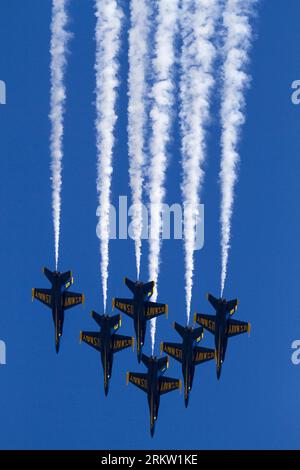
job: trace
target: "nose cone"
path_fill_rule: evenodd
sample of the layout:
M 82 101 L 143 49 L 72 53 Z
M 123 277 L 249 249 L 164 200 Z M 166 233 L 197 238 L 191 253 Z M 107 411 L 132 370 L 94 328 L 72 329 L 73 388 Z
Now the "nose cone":
M 217 368 L 217 378 L 219 381 L 221 374 L 221 366 L 220 364 Z
M 59 345 L 60 347 L 59 341 L 56 341 L 55 350 L 56 348 L 56 350 L 57 355 L 59 351 Z
M 189 402 L 189 395 L 187 392 L 185 395 L 185 406 L 187 409 Z
M 108 394 L 109 388 L 108 381 L 104 386 L 105 396 L 109 395 Z
M 155 427 L 154 423 L 152 423 L 150 429 L 151 436 L 153 439 L 155 428 Z

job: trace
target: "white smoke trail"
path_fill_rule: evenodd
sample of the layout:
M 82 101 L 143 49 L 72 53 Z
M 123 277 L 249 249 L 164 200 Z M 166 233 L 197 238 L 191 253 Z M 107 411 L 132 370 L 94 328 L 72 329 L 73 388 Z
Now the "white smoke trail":
M 111 181 L 113 169 L 112 163 L 114 140 L 114 129 L 117 118 L 115 111 L 115 107 L 117 95 L 118 77 L 119 66 L 118 57 L 120 46 L 120 36 L 122 23 L 123 13 L 116 0 L 96 0 L 95 5 L 96 9 L 95 14 L 97 19 L 96 28 L 96 59 L 95 63 L 96 81 L 96 140 L 98 157 L 97 166 L 97 179 L 96 183 L 99 200 L 99 205 L 97 210 L 97 214 L 99 218 L 98 224 L 100 235 L 101 269 L 104 309 L 106 312 L 107 294 L 108 266 L 109 260 L 109 222 L 110 200 Z
M 221 282 L 221 297 L 223 293 L 227 274 L 228 256 L 230 245 L 231 223 L 234 198 L 234 187 L 237 177 L 237 164 L 239 160 L 239 155 L 237 149 L 241 127 L 245 121 L 244 109 L 245 105 L 245 89 L 250 79 L 246 72 L 246 68 L 249 59 L 248 55 L 252 37 L 252 31 L 250 20 L 256 0 L 227 0 L 223 16 L 223 22 L 225 33 L 225 39 L 224 50 L 225 60 L 223 68 L 223 89 L 221 109 L 222 133 L 221 143 L 222 147 L 221 168 L 220 174 L 221 182 L 221 243 L 222 259 Z
M 63 118 L 64 117 L 66 93 L 64 81 L 64 76 L 66 61 L 67 44 L 71 34 L 66 29 L 68 19 L 67 6 L 68 0 L 53 0 L 52 7 L 51 38 L 51 44 L 50 48 L 51 60 L 50 68 L 51 76 L 50 109 L 51 132 L 50 139 L 52 194 L 52 206 L 54 230 L 55 254 L 55 261 L 56 271 L 58 267 L 60 228 L 61 204 L 62 168 L 63 149 L 62 147 L 64 128 Z
M 144 143 L 144 135 L 146 119 L 146 110 L 145 112 L 147 87 L 145 77 L 147 64 L 148 46 L 147 42 L 149 29 L 149 9 L 147 0 L 131 0 L 131 28 L 129 34 L 129 67 L 128 90 L 129 99 L 128 108 L 128 132 L 129 162 L 130 166 L 129 171 L 133 205 L 132 222 L 133 235 L 135 242 L 135 247 L 137 278 L 139 279 L 140 271 L 142 226 L 143 222 L 142 215 L 143 171 L 145 162 Z
M 172 72 L 174 61 L 174 39 L 177 26 L 178 4 L 178 0 L 160 0 L 158 3 L 158 10 L 155 40 L 153 65 L 154 83 L 152 91 L 152 95 L 153 103 L 150 114 L 152 130 L 152 135 L 150 144 L 151 158 L 151 162 L 149 170 L 149 196 L 151 208 L 151 233 L 149 239 L 149 273 L 150 279 L 157 283 L 159 271 L 161 240 L 160 242 L 161 226 L 161 213 L 165 192 L 164 186 L 167 161 L 167 154 L 166 147 L 170 138 L 171 114 L 173 102 L 174 86 Z M 154 351 L 156 324 L 156 319 L 151 319 L 151 328 L 152 354 Z M 157 287 L 154 296 L 154 302 L 157 297 Z
M 182 191 L 185 215 L 184 222 L 185 277 L 185 283 L 187 318 L 189 324 L 193 281 L 195 240 L 199 203 L 200 205 L 199 195 L 202 188 L 204 177 L 203 165 L 206 155 L 206 147 L 205 143 L 206 129 L 210 116 L 210 102 L 212 87 L 214 83 L 213 67 L 216 51 L 212 41 L 214 35 L 216 23 L 220 13 L 219 0 L 182 0 L 181 25 L 181 31 L 183 43 L 182 47 L 181 64 L 180 94 L 181 104 L 180 115 L 182 139 L 182 162 L 183 172 Z

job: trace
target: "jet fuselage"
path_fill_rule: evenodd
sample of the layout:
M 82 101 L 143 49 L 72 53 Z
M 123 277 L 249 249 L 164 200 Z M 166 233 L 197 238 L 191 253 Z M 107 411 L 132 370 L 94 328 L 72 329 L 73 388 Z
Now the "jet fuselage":
M 194 360 L 194 343 L 193 330 L 186 328 L 182 344 L 183 353 L 182 362 L 182 370 L 184 381 L 184 396 L 186 407 L 189 399 L 189 393 L 192 387 L 195 369 Z
M 112 340 L 111 327 L 109 324 L 109 321 L 103 321 L 100 336 L 102 347 L 100 352 L 104 375 L 104 383 L 105 395 L 109 394 L 108 393 L 109 385 L 109 379 L 111 378 L 113 362 Z

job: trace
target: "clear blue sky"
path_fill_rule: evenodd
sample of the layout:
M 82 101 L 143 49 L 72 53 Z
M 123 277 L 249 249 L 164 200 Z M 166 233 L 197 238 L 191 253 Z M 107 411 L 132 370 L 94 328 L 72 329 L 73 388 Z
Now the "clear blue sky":
M 51 0 L 2 0 L 0 8 L 0 78 L 7 82 L 7 106 L 0 106 L 0 221 L 1 298 L 0 337 L 7 342 L 7 365 L 0 367 L 0 447 L 9 449 L 84 448 L 112 449 L 151 448 L 299 448 L 300 418 L 299 396 L 300 386 L 300 367 L 293 366 L 290 359 L 292 340 L 300 338 L 299 286 L 300 270 L 299 238 L 300 108 L 291 104 L 291 82 L 300 78 L 299 29 L 300 3 L 296 0 L 262 1 L 255 27 L 256 36 L 251 61 L 252 86 L 247 95 L 247 122 L 244 128 L 240 149 L 242 161 L 233 220 L 233 236 L 226 296 L 241 299 L 237 317 L 252 322 L 252 337 L 243 336 L 231 339 L 221 379 L 217 383 L 214 364 L 210 363 L 198 367 L 189 407 L 185 409 L 182 396 L 174 392 L 162 397 L 159 418 L 154 439 L 150 439 L 148 407 L 145 394 L 132 386 L 125 387 L 126 370 L 142 371 L 130 349 L 116 356 L 109 396 L 104 398 L 102 372 L 98 353 L 79 342 L 79 329 L 92 329 L 96 326 L 88 314 L 92 308 L 102 314 L 102 298 L 99 263 L 99 242 L 96 236 L 96 214 L 94 108 L 94 33 L 95 21 L 92 0 L 73 0 L 70 5 L 72 39 L 67 74 L 67 110 L 65 122 L 62 225 L 60 269 L 73 269 L 75 280 L 74 289 L 86 292 L 86 309 L 79 307 L 68 312 L 59 357 L 55 355 L 53 325 L 50 311 L 38 303 L 31 304 L 31 288 L 48 285 L 41 272 L 43 264 L 53 269 L 53 239 L 49 163 L 49 27 L 51 16 Z M 219 138 L 218 109 L 216 101 L 209 137 L 205 188 L 203 194 L 205 209 L 205 247 L 196 256 L 196 270 L 192 306 L 194 310 L 213 313 L 205 298 L 207 290 L 218 295 L 220 279 L 219 216 Z M 163 245 L 159 295 L 160 300 L 169 304 L 169 321 L 162 317 L 158 322 L 157 347 L 162 339 L 178 340 L 170 322 L 185 322 L 182 243 L 170 240 Z M 118 108 L 117 141 L 114 160 L 113 197 L 129 194 L 126 132 L 127 22 L 125 26 L 122 50 L 121 88 Z M 135 278 L 135 264 L 133 241 L 111 242 L 109 296 L 128 296 L 122 281 L 124 275 Z M 172 134 L 171 156 L 167 180 L 167 200 L 170 204 L 180 200 L 180 175 L 178 125 L 176 121 Z M 132 322 L 123 316 L 122 334 L 133 334 Z M 142 277 L 147 279 L 147 247 L 145 243 L 142 262 Z M 180 367 L 171 360 L 168 375 L 181 376 Z M 213 338 L 206 332 L 203 345 L 213 346 Z M 145 351 L 150 352 L 149 336 Z

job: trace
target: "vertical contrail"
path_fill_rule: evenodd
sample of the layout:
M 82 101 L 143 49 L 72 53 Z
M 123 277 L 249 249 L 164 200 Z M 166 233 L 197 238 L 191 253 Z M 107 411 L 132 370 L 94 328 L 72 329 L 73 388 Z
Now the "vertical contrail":
M 99 218 L 101 263 L 101 269 L 104 309 L 106 312 L 107 294 L 108 267 L 109 259 L 109 221 L 110 199 L 111 181 L 113 169 L 112 164 L 114 141 L 114 130 L 117 118 L 115 111 L 115 107 L 117 95 L 118 77 L 119 66 L 118 55 L 120 47 L 120 36 L 122 23 L 123 13 L 116 0 L 96 0 L 95 5 L 96 9 L 95 14 L 97 19 L 96 28 L 96 59 L 95 63 L 96 81 L 96 139 L 98 159 L 97 160 L 97 182 L 98 204 L 97 214 Z
M 180 117 L 182 140 L 182 164 L 183 172 L 182 191 L 184 207 L 184 240 L 185 262 L 185 283 L 187 318 L 189 324 L 193 281 L 195 240 L 199 203 L 200 205 L 199 195 L 202 188 L 204 176 L 203 166 L 206 154 L 206 129 L 210 116 L 210 102 L 212 87 L 214 83 L 213 67 L 216 51 L 212 42 L 219 13 L 219 0 L 182 0 L 181 23 L 182 46 L 181 61 L 180 97 L 181 104 Z
M 147 59 L 148 53 L 149 11 L 148 0 L 131 0 L 131 28 L 129 34 L 129 67 L 128 90 L 129 99 L 128 108 L 128 137 L 129 159 L 129 172 L 133 206 L 132 223 L 133 237 L 135 241 L 135 249 L 137 276 L 139 280 L 140 270 L 142 225 L 143 221 L 142 215 L 143 173 L 145 161 L 144 145 L 146 117 L 146 96 L 147 92 L 146 77 Z
M 157 283 L 159 271 L 161 240 L 160 242 L 161 228 L 161 212 L 165 194 L 165 174 L 167 163 L 167 147 L 170 137 L 170 129 L 172 117 L 172 108 L 174 97 L 174 87 L 172 71 L 174 63 L 174 41 L 177 24 L 178 6 L 178 0 L 161 0 L 155 3 L 158 7 L 158 12 L 156 22 L 153 67 L 154 82 L 151 97 L 153 101 L 150 113 L 152 132 L 150 144 L 151 161 L 149 171 L 149 197 L 151 209 L 151 231 L 149 239 L 149 273 L 150 279 Z M 151 322 L 151 330 L 152 352 L 154 351 L 156 324 L 155 318 Z M 157 297 L 157 288 L 154 295 L 154 302 Z
M 56 271 L 58 268 L 60 229 L 61 203 L 62 169 L 63 148 L 64 116 L 66 93 L 64 81 L 64 77 L 66 62 L 67 45 L 70 35 L 66 28 L 68 20 L 67 7 L 68 0 L 53 0 L 52 5 L 51 40 L 50 50 L 51 58 L 50 70 L 51 75 L 50 109 L 51 133 L 50 138 L 52 193 L 52 204 L 54 231 L 55 253 L 55 261 Z
M 222 256 L 221 279 L 221 297 L 223 294 L 226 277 L 230 244 L 231 222 L 234 198 L 234 187 L 237 177 L 237 164 L 239 160 L 238 146 L 241 127 L 245 121 L 244 109 L 245 105 L 245 90 L 250 78 L 245 71 L 249 59 L 248 55 L 252 37 L 252 31 L 250 20 L 256 0 L 227 0 L 223 16 L 223 24 L 225 37 L 224 50 L 223 83 L 223 88 L 221 108 L 222 135 L 221 140 L 222 151 L 220 176 L 221 182 L 221 252 Z

